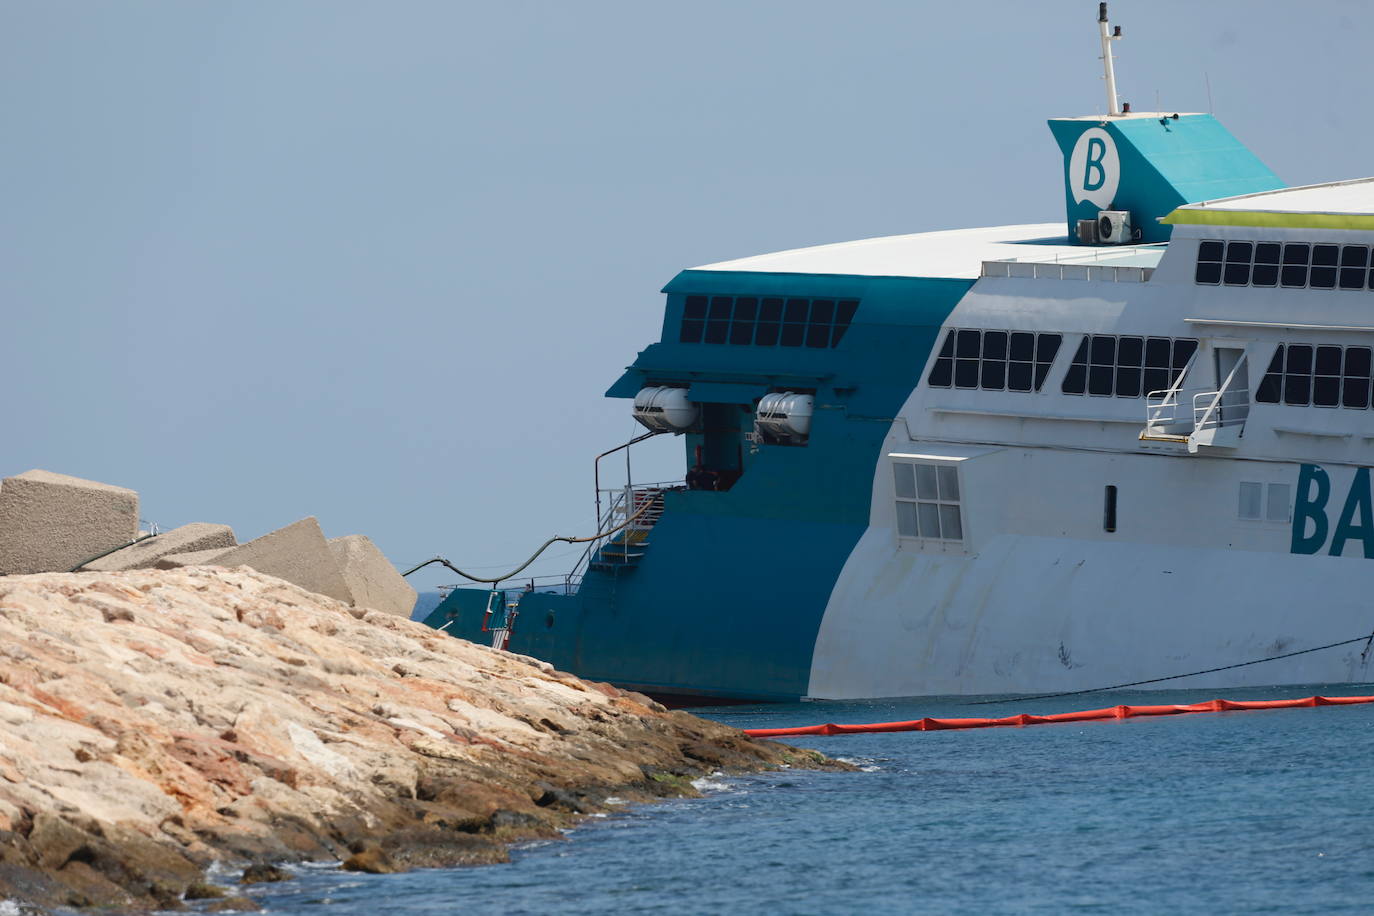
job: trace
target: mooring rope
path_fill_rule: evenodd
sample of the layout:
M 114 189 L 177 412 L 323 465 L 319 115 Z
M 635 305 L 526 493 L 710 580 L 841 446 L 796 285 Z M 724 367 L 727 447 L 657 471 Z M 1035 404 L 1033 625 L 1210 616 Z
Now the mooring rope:
M 1244 662 L 1186 673 L 1139 681 L 1064 692 L 969 702 L 965 705 L 971 706 L 1045 699 L 1086 694 L 1146 685 L 1239 668 L 1292 657 L 1361 642 L 1367 643 L 1361 658 L 1367 657 L 1370 643 L 1374 643 L 1374 631 L 1369 634 L 1325 645 Z

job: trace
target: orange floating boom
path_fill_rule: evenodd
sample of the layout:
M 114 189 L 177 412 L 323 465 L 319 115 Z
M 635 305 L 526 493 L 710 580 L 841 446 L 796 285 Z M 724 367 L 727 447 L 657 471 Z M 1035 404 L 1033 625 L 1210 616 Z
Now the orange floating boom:
M 925 718 L 909 721 L 861 724 L 825 724 L 787 728 L 763 729 L 745 729 L 744 733 L 750 737 L 767 738 L 819 735 L 840 735 L 891 732 L 947 730 L 1030 725 L 1225 711 L 1296 708 L 1374 703 L 1374 696 L 1357 696 L 1335 697 L 1312 696 L 1298 699 L 1254 701 L 1235 701 L 1220 699 L 1185 705 L 1117 706 L 1098 709 L 1039 716 L 1022 714 L 999 718 Z

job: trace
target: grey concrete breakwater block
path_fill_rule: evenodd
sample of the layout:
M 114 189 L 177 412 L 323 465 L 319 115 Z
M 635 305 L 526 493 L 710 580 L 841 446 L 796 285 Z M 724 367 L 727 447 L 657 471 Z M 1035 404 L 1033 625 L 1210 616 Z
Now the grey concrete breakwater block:
M 247 566 L 260 572 L 281 578 L 310 591 L 326 595 L 351 604 L 352 596 L 339 570 L 329 546 L 315 517 L 308 517 L 213 557 L 213 565 L 226 567 Z
M 345 583 L 351 593 L 353 606 L 370 608 L 408 618 L 413 611 L 417 598 L 417 593 L 368 537 L 360 534 L 331 539 L 328 543 Z
M 238 544 L 231 528 L 226 525 L 198 522 L 184 525 L 143 541 L 82 566 L 83 571 L 118 571 L 153 568 L 163 557 L 191 552 L 224 551 Z
M 224 548 L 213 548 L 204 550 L 170 554 L 160 558 L 153 564 L 152 568 L 161 570 L 176 569 L 188 566 L 217 565 L 216 558 L 227 552 Z
M 32 470 L 0 481 L 0 575 L 66 571 L 82 561 L 132 540 L 138 532 L 138 493 L 128 489 L 41 470 Z

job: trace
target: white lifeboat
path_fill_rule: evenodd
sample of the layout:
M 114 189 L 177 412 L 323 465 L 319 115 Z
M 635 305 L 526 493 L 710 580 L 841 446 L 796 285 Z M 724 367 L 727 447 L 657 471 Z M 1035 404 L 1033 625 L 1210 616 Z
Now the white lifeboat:
M 695 424 L 699 414 L 699 406 L 688 399 L 688 392 L 685 387 L 645 387 L 635 397 L 633 405 L 633 417 L 650 431 L 672 432 L 677 433 L 687 430 Z
M 756 427 L 766 440 L 775 442 L 802 443 L 809 435 L 814 407 L 814 395 L 785 391 L 767 394 L 759 401 L 756 414 Z

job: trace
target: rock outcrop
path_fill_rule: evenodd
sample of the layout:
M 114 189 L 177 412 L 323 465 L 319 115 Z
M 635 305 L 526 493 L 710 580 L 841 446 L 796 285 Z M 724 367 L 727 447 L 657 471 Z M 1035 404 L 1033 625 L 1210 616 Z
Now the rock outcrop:
M 579 680 L 540 662 L 477 646 L 391 614 L 353 607 L 250 569 L 192 568 L 0 577 L 0 896 L 53 905 L 176 908 L 185 896 L 205 896 L 204 869 L 212 863 L 328 859 L 369 871 L 503 861 L 509 840 L 553 834 L 580 814 L 605 810 L 611 795 L 631 801 L 691 792 L 690 778 L 711 769 L 820 764 L 817 755 L 747 738 L 735 730 L 661 707 L 642 696 Z

